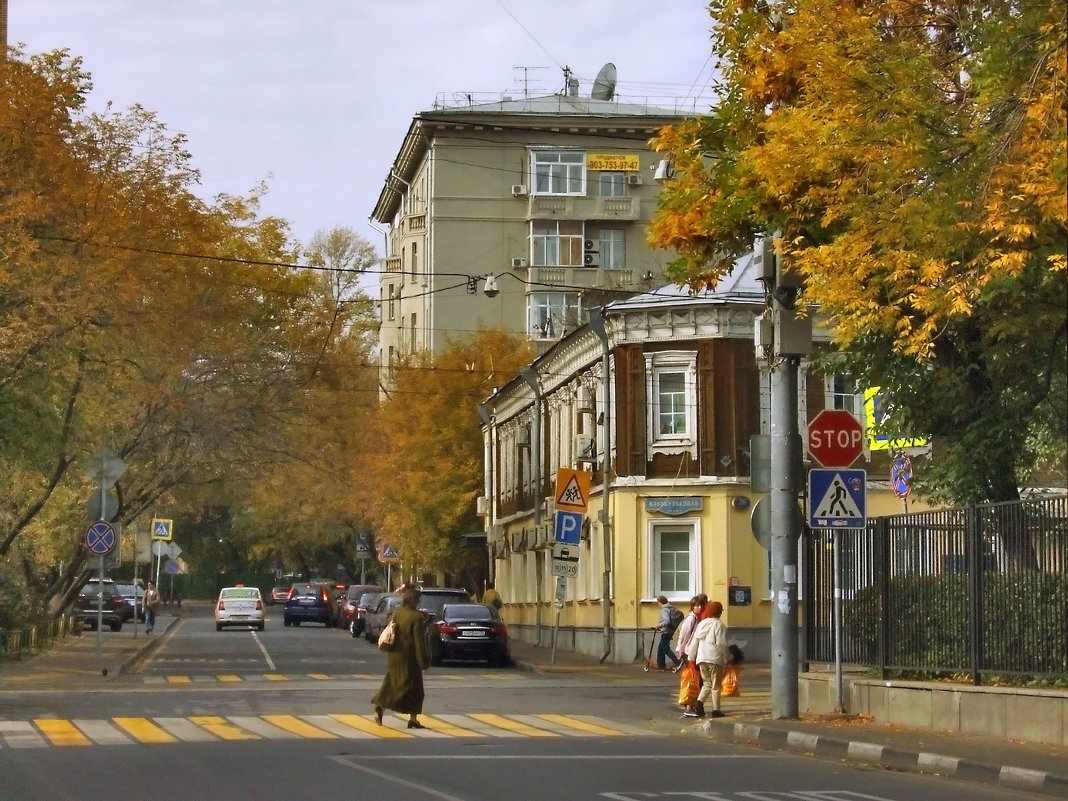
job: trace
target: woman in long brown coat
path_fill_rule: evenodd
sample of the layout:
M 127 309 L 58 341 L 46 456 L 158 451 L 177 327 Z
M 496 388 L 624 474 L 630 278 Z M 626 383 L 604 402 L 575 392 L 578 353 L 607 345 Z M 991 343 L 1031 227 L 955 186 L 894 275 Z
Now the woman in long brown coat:
M 379 689 L 372 699 L 376 721 L 381 726 L 384 707 L 409 716 L 408 729 L 424 728 L 417 717 L 421 712 L 425 694 L 422 674 L 429 666 L 423 617 L 418 610 L 420 591 L 415 587 L 407 587 L 402 590 L 402 603 L 396 610 L 393 617 L 396 627 L 396 635 L 393 647 L 387 654 L 387 672 Z

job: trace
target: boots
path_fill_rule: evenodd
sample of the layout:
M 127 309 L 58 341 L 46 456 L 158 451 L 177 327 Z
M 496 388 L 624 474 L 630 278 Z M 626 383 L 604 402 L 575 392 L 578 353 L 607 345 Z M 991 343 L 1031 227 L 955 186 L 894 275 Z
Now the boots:
M 697 701 L 695 704 L 695 709 L 696 717 L 701 718 L 705 718 L 705 712 L 704 703 L 701 701 Z

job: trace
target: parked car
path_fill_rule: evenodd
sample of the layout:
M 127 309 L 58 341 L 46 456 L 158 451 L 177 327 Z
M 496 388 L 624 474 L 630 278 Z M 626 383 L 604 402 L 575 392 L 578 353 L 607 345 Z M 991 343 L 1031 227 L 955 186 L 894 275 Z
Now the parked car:
M 354 584 L 349 586 L 344 597 L 341 601 L 338 617 L 338 626 L 348 630 L 353 637 L 359 637 L 363 631 L 367 609 L 365 600 L 376 594 L 384 591 L 383 587 L 375 585 L 359 584 Z
M 264 605 L 259 588 L 240 586 L 222 588 L 215 604 L 215 616 L 216 630 L 221 631 L 226 626 L 255 626 L 260 632 L 265 628 Z
M 448 603 L 442 607 L 435 621 L 428 626 L 429 646 L 431 664 L 438 665 L 447 660 L 469 660 L 486 661 L 493 665 L 504 666 L 511 664 L 507 627 L 496 609 L 490 605 L 469 603 Z
M 384 593 L 377 596 L 373 607 L 368 610 L 365 620 L 364 635 L 368 641 L 374 643 L 382 631 L 392 618 L 396 608 L 401 605 L 402 597 L 395 593 Z
M 329 628 L 335 624 L 333 591 L 331 585 L 314 582 L 306 582 L 293 585 L 285 602 L 283 620 L 284 626 L 298 626 L 303 622 L 318 622 Z
M 127 603 L 113 581 L 109 579 L 92 579 L 84 585 L 75 599 L 73 612 L 77 619 L 95 630 L 99 619 L 114 632 L 120 631 L 125 620 L 128 608 Z
M 139 621 L 144 621 L 144 609 L 143 604 L 144 588 L 138 584 L 128 583 L 116 584 L 116 587 L 126 602 L 127 606 L 125 621 L 131 620 L 136 617 Z
M 269 605 L 273 605 L 277 603 L 284 603 L 288 599 L 292 584 L 274 586 L 271 590 L 268 596 L 268 601 Z
M 470 594 L 465 588 L 422 588 L 419 603 L 419 609 L 423 614 L 428 627 L 439 616 L 444 605 L 454 603 L 470 603 L 472 599 Z

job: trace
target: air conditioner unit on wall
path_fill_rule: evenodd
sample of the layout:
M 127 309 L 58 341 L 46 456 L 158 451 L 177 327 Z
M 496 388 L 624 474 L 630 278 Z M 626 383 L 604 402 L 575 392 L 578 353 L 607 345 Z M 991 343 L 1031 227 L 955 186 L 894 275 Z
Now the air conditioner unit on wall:
M 594 436 L 590 434 L 580 433 L 574 435 L 574 446 L 576 458 L 581 459 L 586 458 L 590 458 L 594 455 L 595 441 Z
M 522 268 L 527 267 L 528 263 L 528 259 L 517 257 L 511 259 L 511 266 L 514 268 Z
M 597 266 L 597 256 L 595 252 L 587 252 L 584 256 L 583 262 L 585 266 Z
M 516 184 L 511 186 L 511 194 L 515 197 L 522 197 L 528 195 L 528 189 L 527 185 L 521 184 Z
M 634 186 L 643 184 L 642 176 L 639 174 L 627 174 L 627 184 Z

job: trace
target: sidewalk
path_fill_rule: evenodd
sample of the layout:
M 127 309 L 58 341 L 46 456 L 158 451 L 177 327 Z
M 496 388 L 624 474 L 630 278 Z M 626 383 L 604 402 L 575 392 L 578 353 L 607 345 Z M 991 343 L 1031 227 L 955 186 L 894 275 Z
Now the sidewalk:
M 880 724 L 871 719 L 846 716 L 773 720 L 770 716 L 770 666 L 752 663 L 744 665 L 742 695 L 723 700 L 724 718 L 699 720 L 677 717 L 678 732 L 691 736 L 703 736 L 729 743 L 805 754 L 897 770 L 933 773 L 1068 799 L 1068 748 Z M 48 652 L 20 661 L 0 660 L 0 692 L 61 683 L 93 684 L 107 682 L 129 670 L 138 660 L 149 653 L 179 618 L 172 610 L 160 613 L 156 632 L 150 636 L 126 626 L 121 632 L 102 631 L 99 640 L 95 631 L 64 639 Z M 595 656 L 513 640 L 511 649 L 516 669 L 544 675 L 575 675 L 634 681 L 646 675 L 638 664 L 601 663 Z
M 937 774 L 1068 799 L 1068 749 L 1059 746 L 879 724 L 872 719 L 853 716 L 803 716 L 797 719 L 772 719 L 770 715 L 770 665 L 749 663 L 744 666 L 742 695 L 722 700 L 725 718 L 700 720 L 679 718 L 679 728 L 685 734 L 708 737 L 723 742 L 787 751 L 897 770 Z M 513 640 L 512 652 L 517 668 L 538 673 L 613 674 L 633 679 L 641 670 L 640 666 L 601 664 L 596 657 L 557 649 L 554 660 L 551 649 Z M 747 692 L 762 703 L 744 703 Z

